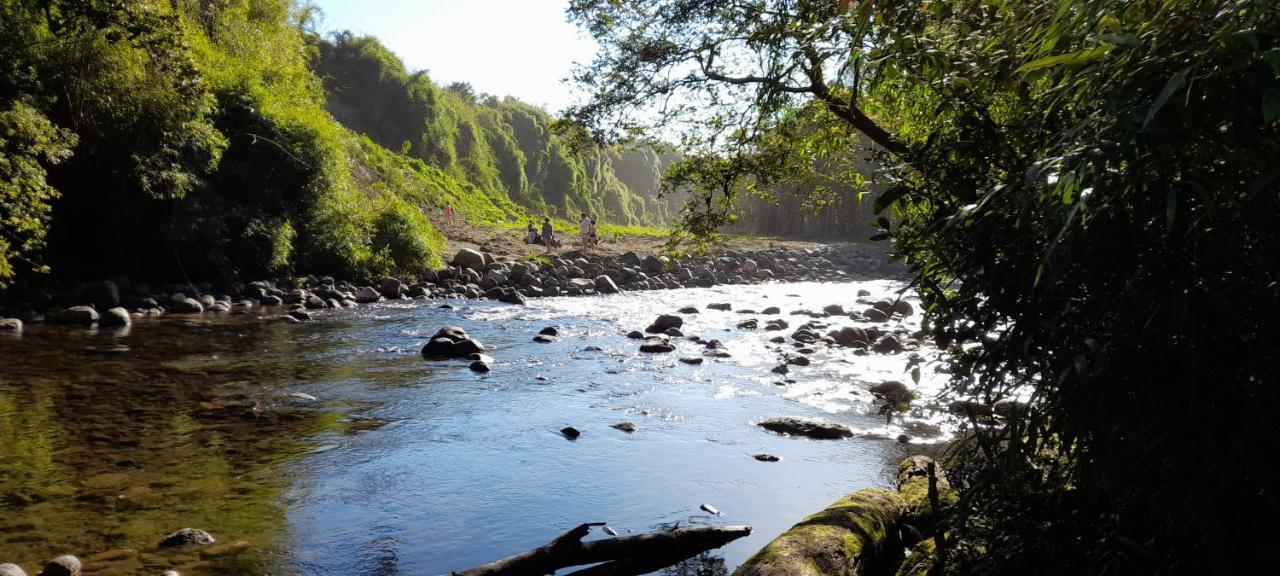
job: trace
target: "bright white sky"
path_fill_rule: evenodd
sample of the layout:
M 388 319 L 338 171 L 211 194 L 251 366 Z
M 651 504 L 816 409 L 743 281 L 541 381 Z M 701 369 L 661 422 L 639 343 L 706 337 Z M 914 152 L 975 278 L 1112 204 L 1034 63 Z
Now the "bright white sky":
M 503 96 L 510 95 L 555 112 L 576 101 L 570 83 L 566 82 L 574 62 L 588 63 L 595 51 L 594 41 L 565 21 L 566 0 L 314 0 L 324 11 L 322 26 L 327 31 L 347 30 L 376 37 L 403 60 L 409 70 L 425 70 L 437 84 L 444 85 L 457 81 L 468 82 L 479 92 Z

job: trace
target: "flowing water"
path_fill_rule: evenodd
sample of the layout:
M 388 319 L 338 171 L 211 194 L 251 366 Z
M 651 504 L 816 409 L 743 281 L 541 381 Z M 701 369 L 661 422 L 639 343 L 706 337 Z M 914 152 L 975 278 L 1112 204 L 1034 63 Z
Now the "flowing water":
M 140 320 L 126 333 L 29 325 L 24 335 L 0 339 L 0 560 L 20 563 L 34 574 L 41 562 L 64 552 L 81 555 L 90 574 L 133 574 L 176 568 L 188 574 L 441 574 L 534 548 L 582 521 L 606 521 L 621 534 L 646 532 L 675 524 L 749 524 L 755 533 L 716 552 L 730 569 L 792 524 L 855 489 L 891 485 L 898 460 L 919 447 L 893 440 L 904 431 L 926 438 L 944 433 L 922 416 L 886 423 L 867 387 L 886 380 L 907 380 L 908 354 L 856 356 L 846 349 L 818 347 L 809 367 L 792 367 L 790 385 L 769 371 L 792 346 L 767 342 L 809 320 L 788 312 L 854 302 L 858 288 L 891 298 L 901 286 L 889 280 L 846 284 L 775 284 L 532 300 L 527 308 L 475 301 L 404 301 L 322 313 L 315 323 L 288 325 L 250 314 Z M 675 354 L 646 355 L 625 334 L 685 305 L 696 305 L 703 313 L 686 316 L 685 333 L 723 341 L 733 356 L 691 367 L 678 358 L 701 355 L 702 347 L 679 338 Z M 486 376 L 469 371 L 464 361 L 426 361 L 417 353 L 427 337 L 443 325 L 459 325 L 485 344 L 496 361 Z M 845 441 L 815 441 L 772 435 L 754 423 L 775 416 L 825 417 L 849 425 L 859 436 Z M 779 333 L 732 328 L 749 315 L 705 309 L 712 302 L 732 302 L 736 308 L 780 307 L 791 328 Z M 219 543 L 199 550 L 158 550 L 155 543 L 166 533 L 187 526 L 207 529 Z M 546 325 L 559 328 L 560 341 L 541 345 L 530 338 Z M 940 376 L 926 368 L 921 387 L 932 391 Z M 583 431 L 574 442 L 558 433 L 568 425 Z M 632 434 L 609 427 L 624 420 L 638 426 Z M 757 462 L 757 453 L 775 454 L 781 462 Z M 717 517 L 699 509 L 705 502 L 722 511 Z

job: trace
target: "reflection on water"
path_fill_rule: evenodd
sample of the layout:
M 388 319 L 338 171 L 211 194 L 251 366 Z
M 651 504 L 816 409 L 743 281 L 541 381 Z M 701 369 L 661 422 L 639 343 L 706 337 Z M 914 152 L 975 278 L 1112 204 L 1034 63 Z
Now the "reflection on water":
M 642 533 L 667 524 L 751 523 L 754 535 L 663 574 L 723 574 L 792 523 L 851 490 L 887 484 L 904 447 L 886 438 L 929 423 L 922 420 L 885 426 L 865 388 L 886 379 L 905 379 L 906 356 L 857 356 L 818 349 L 812 367 L 794 367 L 787 385 L 769 371 L 792 346 L 769 343 L 779 332 L 732 330 L 745 315 L 707 310 L 708 302 L 733 302 L 736 308 L 778 306 L 793 330 L 807 319 L 787 312 L 853 301 L 859 287 L 885 296 L 898 286 L 888 282 L 836 285 L 798 284 L 682 290 L 588 298 L 541 299 L 526 307 L 459 301 L 456 310 L 439 309 L 436 302 L 406 302 L 324 313 L 316 324 L 291 325 L 266 321 L 250 314 L 218 318 L 141 320 L 125 335 L 30 325 L 22 338 L 0 340 L 0 561 L 18 562 L 34 574 L 40 563 L 62 552 L 80 554 L 93 574 L 127 574 L 176 568 L 186 573 L 433 574 L 474 565 L 539 546 L 569 527 L 585 521 L 607 521 L 621 533 Z M 688 303 L 704 311 L 686 318 L 685 332 L 724 341 L 732 357 L 689 367 L 676 359 L 701 353 L 701 347 L 680 339 L 676 354 L 642 356 L 624 334 Z M 496 360 L 491 375 L 472 374 L 463 363 L 423 361 L 417 353 L 426 336 L 447 323 L 461 326 L 488 345 Z M 851 441 L 817 442 L 775 436 L 753 425 L 761 419 L 781 415 L 826 416 L 864 433 Z M 219 539 L 214 547 L 197 551 L 159 551 L 154 544 L 166 533 L 187 526 L 205 528 Z M 553 344 L 534 344 L 529 338 L 544 326 L 558 326 L 562 338 Z M 569 443 L 556 431 L 572 424 L 584 434 Z M 758 452 L 779 455 L 783 461 L 763 464 L 750 457 Z M 625 419 L 639 428 L 632 434 L 609 427 Z M 711 517 L 698 507 L 709 502 L 725 514 Z M 925 371 L 924 388 L 936 385 L 935 376 Z

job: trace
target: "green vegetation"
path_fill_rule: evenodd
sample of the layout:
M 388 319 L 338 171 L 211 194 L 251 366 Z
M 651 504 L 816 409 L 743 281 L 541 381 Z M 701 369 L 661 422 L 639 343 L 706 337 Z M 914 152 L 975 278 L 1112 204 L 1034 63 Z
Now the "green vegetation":
M 879 227 L 916 276 L 935 339 L 952 350 L 950 396 L 986 406 L 1021 398 L 1031 402 L 993 426 L 971 417 L 967 439 L 958 445 L 951 479 L 962 495 L 943 530 L 949 536 L 932 573 L 1265 573 L 1278 565 L 1275 488 L 1280 482 L 1274 415 L 1280 405 L 1273 369 L 1280 364 L 1272 328 L 1280 318 L 1274 271 L 1280 260 L 1275 159 L 1280 151 L 1280 11 L 1273 0 L 1188 0 L 827 2 L 674 0 L 573 0 L 569 13 L 604 49 L 578 76 L 594 97 L 569 115 L 609 140 L 683 122 L 695 162 L 677 170 L 699 199 L 684 218 L 694 232 L 707 233 L 731 216 L 738 197 L 774 183 L 811 181 L 833 174 L 854 192 L 866 185 L 824 165 L 833 158 L 877 157 Z M 669 98 L 693 104 L 647 117 Z
M 394 271 L 416 271 L 439 263 L 440 236 L 407 199 L 418 192 L 419 180 L 364 178 L 368 173 L 387 174 L 355 161 L 373 154 L 328 114 L 320 84 L 308 68 L 305 17 L 289 0 L 146 3 L 122 0 L 83 2 L 4 0 L 0 5 L 0 129 L 0 180 L 5 194 L 0 209 L 5 241 L 0 246 L 0 283 L 19 274 L 49 269 L 78 278 L 120 273 L 169 278 L 234 279 L 315 270 L 357 278 Z M 380 169 L 392 162 L 379 156 Z
M 500 223 L 527 212 L 576 220 L 578 212 L 590 212 L 605 221 L 634 226 L 663 224 L 669 220 L 676 200 L 659 198 L 657 182 L 670 159 L 645 146 L 612 152 L 592 144 L 582 145 L 557 129 L 547 112 L 509 97 L 504 99 L 476 94 L 469 85 L 458 83 L 443 87 L 437 85 L 423 72 L 408 72 L 401 61 L 375 39 L 344 32 L 330 38 L 310 37 L 316 54 L 311 64 L 324 81 L 330 111 L 341 122 L 388 149 L 401 150 L 459 183 L 462 195 L 449 199 L 462 215 L 488 223 Z

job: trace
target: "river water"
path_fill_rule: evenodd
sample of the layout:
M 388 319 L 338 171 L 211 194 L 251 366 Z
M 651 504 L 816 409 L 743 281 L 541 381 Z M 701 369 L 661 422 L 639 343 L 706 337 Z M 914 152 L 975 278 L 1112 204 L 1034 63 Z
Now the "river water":
M 767 342 L 809 319 L 787 313 L 837 303 L 852 306 L 859 288 L 892 298 L 901 285 L 890 280 L 839 284 L 791 283 L 531 300 L 527 308 L 467 300 L 394 302 L 322 313 L 310 324 L 284 324 L 251 314 L 139 320 L 125 333 L 30 325 L 22 336 L 0 338 L 0 562 L 17 562 L 35 574 L 40 563 L 61 553 L 77 553 L 93 574 L 156 573 L 173 567 L 187 574 L 441 574 L 534 548 L 582 521 L 605 521 L 620 534 L 648 532 L 671 524 L 749 524 L 754 533 L 714 553 L 731 569 L 789 526 L 852 490 L 891 486 L 898 460 L 925 447 L 893 440 L 905 430 L 920 442 L 936 441 L 940 432 L 924 414 L 913 414 L 887 425 L 867 387 L 888 380 L 908 381 L 907 354 L 862 356 L 818 345 L 811 367 L 792 367 L 790 385 L 769 371 L 792 346 Z M 701 355 L 702 347 L 679 338 L 675 354 L 644 355 L 625 334 L 689 304 L 703 311 L 686 317 L 684 333 L 723 340 L 732 356 L 691 367 L 677 358 Z M 484 343 L 496 359 L 491 374 L 475 374 L 461 361 L 428 362 L 418 355 L 425 338 L 444 325 L 459 325 Z M 846 424 L 859 434 L 848 441 L 814 441 L 771 434 L 754 423 L 776 416 L 823 417 Z M 731 302 L 736 309 L 778 306 L 791 328 L 780 333 L 733 329 L 744 318 L 770 318 L 705 309 L 712 302 Z M 155 543 L 166 533 L 189 525 L 211 531 L 219 543 L 200 550 L 158 550 Z M 550 345 L 530 339 L 545 326 L 557 326 L 562 338 Z M 926 366 L 921 385 L 927 395 L 941 378 Z M 558 433 L 568 425 L 583 431 L 574 442 Z M 609 427 L 624 420 L 637 425 L 632 434 Z M 757 462 L 757 453 L 778 455 L 781 462 Z M 717 517 L 699 509 L 704 502 L 722 511 Z

